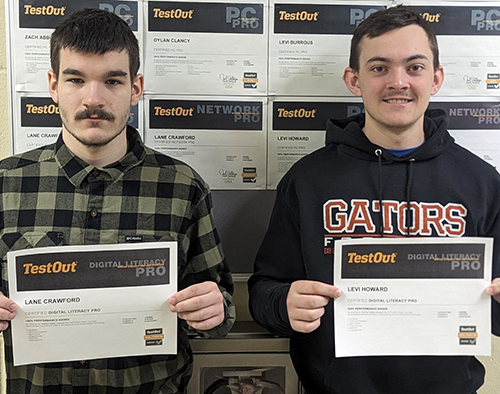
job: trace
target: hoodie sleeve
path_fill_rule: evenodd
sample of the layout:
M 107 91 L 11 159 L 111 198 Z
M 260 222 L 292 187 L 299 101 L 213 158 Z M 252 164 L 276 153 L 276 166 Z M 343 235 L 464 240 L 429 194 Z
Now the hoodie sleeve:
M 486 236 L 490 236 L 494 238 L 493 253 L 493 269 L 492 278 L 500 278 L 500 213 L 498 213 L 491 229 Z M 492 333 L 497 336 L 500 336 L 500 304 L 496 300 L 492 299 Z
M 302 257 L 299 214 L 297 207 L 291 208 L 289 196 L 294 194 L 282 182 L 278 187 L 278 191 L 268 229 L 255 260 L 254 273 L 248 281 L 249 291 L 249 305 L 252 316 L 256 322 L 274 334 L 282 336 L 290 336 L 293 331 L 290 325 L 286 305 L 286 300 L 290 286 L 293 281 L 306 278 Z
M 492 275 L 492 279 L 500 278 L 500 202 L 497 197 L 500 193 L 500 177 L 495 169 L 494 171 L 494 177 L 486 182 L 484 182 L 485 188 L 481 193 L 481 195 L 488 196 L 490 197 L 482 202 L 486 210 L 478 236 L 493 237 Z M 492 299 L 491 303 L 492 317 L 492 334 L 500 337 L 500 305 L 496 300 Z
M 492 300 L 492 333 L 497 336 L 500 336 L 500 304 L 494 300 Z

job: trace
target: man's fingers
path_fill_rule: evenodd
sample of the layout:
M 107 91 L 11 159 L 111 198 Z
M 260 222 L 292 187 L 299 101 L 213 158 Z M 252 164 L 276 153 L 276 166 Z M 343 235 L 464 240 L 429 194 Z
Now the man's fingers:
M 223 315 L 217 315 L 208 319 L 202 320 L 193 320 L 185 319 L 188 324 L 195 329 L 200 330 L 209 330 L 219 325 L 223 322 Z
M 195 300 L 195 307 L 202 307 L 205 301 L 207 305 L 221 301 L 223 297 L 216 283 L 208 281 L 201 283 L 192 285 L 178 292 L 170 297 L 168 301 L 171 305 L 175 306 L 180 303 L 187 301 Z
M 14 312 L 15 312 L 17 308 L 17 304 L 13 302 L 13 301 L 5 296 L 4 296 L 2 292 L 0 292 L 0 309 L 6 310 L 13 313 Z
M 331 299 L 338 298 L 341 294 L 340 289 L 335 286 L 320 282 L 314 281 L 308 281 L 297 281 L 292 283 L 286 300 L 288 316 L 292 329 L 299 332 L 308 333 L 317 329 L 321 323 L 321 318 L 325 312 L 325 306 L 329 303 Z
M 295 294 L 291 294 L 289 298 L 289 303 L 293 304 L 294 307 L 302 309 L 314 309 L 324 307 L 330 301 L 330 297 L 327 297 L 318 295 L 302 294 L 299 293 Z
M 174 305 L 180 302 L 197 297 L 203 296 L 207 294 L 212 290 L 212 286 L 206 283 L 212 283 L 216 286 L 215 282 L 204 282 L 204 283 L 192 285 L 178 292 L 169 298 L 169 302 Z
M 203 283 L 192 285 L 185 289 L 175 294 L 169 298 L 169 310 L 177 313 L 178 317 L 186 321 L 191 326 L 196 329 L 203 330 L 207 330 L 217 326 L 223 322 L 224 318 L 224 307 L 223 296 L 215 282 L 203 282 Z
M 494 278 L 491 283 L 486 290 L 487 294 L 493 296 L 500 294 L 500 278 Z
M 494 278 L 491 283 L 486 289 L 486 293 L 491 296 L 498 302 L 500 303 L 500 278 Z
M 17 304 L 13 302 L 13 301 L 6 297 L 0 291 L 0 331 L 3 331 L 8 328 L 9 323 L 8 322 L 12 320 L 16 317 Z
M 183 319 L 189 322 L 200 322 L 212 319 L 224 312 L 222 307 L 220 309 L 218 305 L 210 305 L 210 306 L 200 309 L 183 312 L 178 312 L 178 316 Z
M 341 293 L 340 289 L 335 286 L 321 282 L 315 281 L 297 281 L 292 283 L 291 288 L 294 288 L 295 291 L 301 294 L 308 295 L 317 295 L 332 298 L 336 298 L 340 297 Z
M 302 320 L 300 321 L 310 322 L 318 319 L 322 317 L 325 311 L 323 307 L 313 308 L 300 308 L 297 307 L 289 309 L 289 318 L 296 320 Z

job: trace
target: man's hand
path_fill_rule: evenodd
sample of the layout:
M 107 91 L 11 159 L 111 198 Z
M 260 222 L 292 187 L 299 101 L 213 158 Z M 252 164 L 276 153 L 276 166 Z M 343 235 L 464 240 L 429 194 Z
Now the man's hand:
M 491 296 L 498 302 L 500 303 L 500 278 L 495 278 L 494 280 L 493 278 L 491 285 L 486 288 L 486 293 Z
M 317 329 L 321 323 L 321 318 L 325 312 L 324 308 L 328 303 L 331 298 L 340 298 L 341 292 L 339 288 L 325 283 L 314 281 L 297 281 L 292 283 L 286 300 L 289 319 L 292 329 L 298 332 L 305 333 L 309 333 Z
M 198 284 L 192 285 L 185 289 L 176 293 L 169 298 L 170 307 L 170 311 L 177 313 L 179 318 L 186 320 L 189 325 L 196 329 L 203 330 L 208 330 L 217 326 L 223 322 L 224 318 L 224 306 L 222 293 L 215 282 L 208 281 Z
M 13 301 L 8 298 L 4 296 L 2 292 L 0 292 L 0 331 L 3 331 L 8 328 L 9 322 L 14 319 L 16 315 L 17 305 Z

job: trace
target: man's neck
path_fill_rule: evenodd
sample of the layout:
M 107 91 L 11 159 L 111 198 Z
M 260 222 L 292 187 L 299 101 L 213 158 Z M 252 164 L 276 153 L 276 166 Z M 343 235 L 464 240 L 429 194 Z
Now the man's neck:
M 381 127 L 376 127 L 379 125 L 366 124 L 363 131 L 367 138 L 374 144 L 386 149 L 395 149 L 397 150 L 413 148 L 421 145 L 425 139 L 425 134 L 423 129 L 423 125 L 414 125 L 406 129 L 392 129 Z

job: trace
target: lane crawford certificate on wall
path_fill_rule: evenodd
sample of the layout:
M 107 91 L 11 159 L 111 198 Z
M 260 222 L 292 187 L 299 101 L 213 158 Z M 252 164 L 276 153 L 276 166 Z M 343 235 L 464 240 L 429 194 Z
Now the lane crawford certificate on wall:
M 177 350 L 177 315 L 169 311 L 167 299 L 177 290 L 177 242 L 147 242 L 110 245 L 65 246 L 28 249 L 7 253 L 10 297 L 18 306 L 16 318 L 12 322 L 12 332 L 14 365 L 103 358 L 136 355 L 175 354 Z
M 491 355 L 491 298 L 484 291 L 491 282 L 493 239 L 469 237 L 455 238 L 438 238 L 424 237 L 420 238 L 337 240 L 335 244 L 334 284 L 342 289 L 343 295 L 335 301 L 334 306 L 336 357 L 396 355 Z

